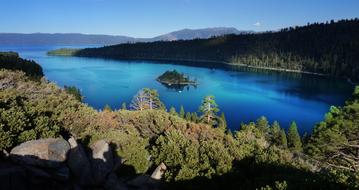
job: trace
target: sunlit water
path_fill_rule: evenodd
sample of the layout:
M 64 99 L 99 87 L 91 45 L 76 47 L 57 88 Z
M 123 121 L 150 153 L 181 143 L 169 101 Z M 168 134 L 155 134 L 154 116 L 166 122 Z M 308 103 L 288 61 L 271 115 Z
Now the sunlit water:
M 263 73 L 213 68 L 202 68 L 168 63 L 162 64 L 146 61 L 119 61 L 89 58 L 47 56 L 46 51 L 58 48 L 54 46 L 18 47 L 0 47 L 0 51 L 9 50 L 19 52 L 22 57 L 35 60 L 41 65 L 47 78 L 61 86 L 68 85 L 75 86 L 81 89 L 81 93 L 85 96 L 84 102 L 97 109 L 102 109 L 106 103 L 115 109 L 120 108 L 122 102 L 130 103 L 133 96 L 140 89 L 146 87 L 157 89 L 161 99 L 167 107 L 175 106 L 178 111 L 182 104 L 186 111 L 192 112 L 197 111 L 203 97 L 207 95 L 214 95 L 221 111 L 225 113 L 229 127 L 234 130 L 239 128 L 241 122 L 247 123 L 255 120 L 261 116 L 266 116 L 271 123 L 275 120 L 280 122 L 281 126 L 287 128 L 291 121 L 296 121 L 301 133 L 309 132 L 317 122 L 321 121 L 331 105 L 342 105 L 352 92 L 353 86 L 343 80 L 307 75 L 300 75 L 277 73 Z M 156 81 L 157 77 L 167 70 L 174 70 L 184 73 L 197 80 L 199 84 L 196 89 L 192 87 L 181 90 L 169 89 Z

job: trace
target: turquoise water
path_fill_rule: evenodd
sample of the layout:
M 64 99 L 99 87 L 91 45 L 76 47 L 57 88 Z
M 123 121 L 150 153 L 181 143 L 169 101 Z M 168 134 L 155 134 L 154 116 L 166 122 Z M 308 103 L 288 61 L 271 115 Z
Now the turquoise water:
M 285 74 L 276 72 L 262 73 L 239 70 L 212 68 L 203 68 L 180 65 L 169 62 L 161 64 L 147 61 L 119 61 L 89 58 L 47 56 L 46 51 L 58 48 L 54 46 L 20 47 L 0 47 L 0 51 L 10 50 L 19 52 L 22 57 L 35 60 L 43 67 L 46 78 L 61 86 L 68 85 L 73 85 L 79 88 L 85 97 L 84 102 L 97 109 L 103 108 L 105 104 L 109 104 L 114 109 L 120 108 L 122 102 L 130 103 L 133 96 L 140 89 L 146 87 L 157 89 L 161 99 L 167 107 L 174 106 L 179 110 L 180 105 L 184 105 L 186 111 L 197 111 L 203 97 L 210 94 L 214 95 L 221 111 L 225 113 L 230 128 L 234 130 L 239 128 L 241 122 L 245 123 L 255 120 L 261 116 L 266 116 L 270 122 L 275 120 L 279 121 L 282 127 L 287 128 L 291 121 L 296 121 L 301 133 L 310 132 L 314 124 L 322 120 L 331 105 L 342 105 L 352 92 L 353 86 L 342 80 L 309 75 Z M 169 89 L 156 81 L 157 77 L 167 70 L 175 69 L 198 80 L 199 86 L 195 87 L 184 88 L 183 90 Z

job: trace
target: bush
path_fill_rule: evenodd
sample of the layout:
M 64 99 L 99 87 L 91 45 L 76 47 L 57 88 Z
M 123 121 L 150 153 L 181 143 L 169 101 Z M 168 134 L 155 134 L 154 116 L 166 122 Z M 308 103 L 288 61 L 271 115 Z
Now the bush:
M 0 83 L 3 88 L 0 93 L 0 132 L 1 136 L 0 149 L 9 149 L 25 141 L 50 137 L 57 137 L 63 132 L 70 131 L 73 135 L 77 135 L 83 132 L 85 128 L 92 125 L 96 125 L 93 121 L 95 111 L 74 99 L 75 98 L 59 88 L 55 85 L 44 81 L 33 80 L 25 75 L 23 72 L 12 72 L 0 70 Z
M 0 143 L 0 149 L 8 149 L 17 144 L 30 140 L 41 138 L 55 137 L 59 135 L 60 131 L 60 128 L 55 120 L 51 119 L 53 112 L 46 110 L 46 107 L 33 107 L 27 98 L 11 90 L 5 90 L 0 93 L 0 106 L 1 104 L 0 113 L 0 135 L 2 140 Z
M 188 180 L 200 176 L 204 176 L 210 178 L 217 175 L 221 175 L 227 173 L 231 169 L 233 157 L 230 155 L 228 150 L 224 146 L 222 142 L 214 139 L 202 139 L 198 141 L 189 139 L 179 131 L 173 130 L 165 131 L 164 135 L 159 136 L 154 145 L 151 152 L 155 163 L 158 164 L 162 162 L 169 168 L 165 174 L 166 181 L 175 181 Z
M 115 144 L 116 144 L 118 156 L 125 160 L 123 164 L 128 166 L 132 166 L 138 174 L 145 173 L 150 166 L 150 157 L 149 153 L 146 148 L 149 144 L 148 139 L 140 137 L 139 133 L 132 127 L 124 127 L 121 129 L 110 129 L 106 130 L 96 129 L 91 129 L 86 132 L 91 136 L 91 143 L 97 140 L 104 139 L 110 141 Z

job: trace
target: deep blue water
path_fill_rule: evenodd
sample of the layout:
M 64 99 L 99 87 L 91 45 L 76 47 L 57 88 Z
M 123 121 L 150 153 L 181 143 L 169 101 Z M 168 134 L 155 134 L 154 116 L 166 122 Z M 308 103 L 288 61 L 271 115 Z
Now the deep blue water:
M 105 104 L 109 104 L 114 109 L 120 108 L 122 102 L 130 103 L 133 96 L 140 89 L 146 87 L 157 89 L 161 99 L 167 107 L 175 106 L 178 111 L 181 104 L 188 111 L 197 111 L 203 97 L 210 94 L 215 96 L 220 109 L 225 113 L 229 127 L 237 130 L 242 122 L 246 123 L 255 120 L 261 116 L 266 116 L 271 122 L 275 120 L 279 121 L 282 127 L 287 128 L 291 121 L 296 121 L 301 133 L 310 131 L 317 122 L 321 121 L 331 105 L 342 105 L 352 92 L 353 86 L 343 80 L 309 75 L 288 74 L 275 72 L 266 73 L 250 72 L 241 69 L 236 70 L 205 68 L 186 66 L 170 63 L 162 64 L 146 61 L 119 61 L 89 58 L 47 56 L 46 51 L 58 48 L 58 46 L 12 47 L 0 46 L 1 51 L 18 51 L 22 57 L 35 60 L 41 65 L 47 78 L 61 86 L 68 85 L 73 85 L 79 88 L 85 97 L 84 102 L 97 109 L 103 108 Z M 199 86 L 186 88 L 181 91 L 167 88 L 155 80 L 160 75 L 167 70 L 175 69 L 197 79 Z

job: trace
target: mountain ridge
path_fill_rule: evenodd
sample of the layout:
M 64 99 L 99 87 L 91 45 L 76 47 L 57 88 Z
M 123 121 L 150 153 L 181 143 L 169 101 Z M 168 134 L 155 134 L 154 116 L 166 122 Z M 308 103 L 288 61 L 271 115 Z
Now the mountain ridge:
M 184 29 L 175 31 L 162 35 L 152 38 L 155 41 L 166 41 L 185 40 L 189 40 L 198 38 L 201 39 L 206 39 L 215 36 L 220 36 L 228 34 L 239 34 L 248 32 L 252 32 L 250 31 L 240 31 L 237 29 L 233 27 L 209 27 L 211 28 L 193 29 L 186 28 Z
M 157 36 L 150 38 L 138 38 L 122 35 L 89 34 L 75 33 L 9 33 L 0 33 L 0 44 L 3 45 L 111 45 L 127 43 L 144 42 L 164 41 L 185 40 L 195 39 L 197 38 L 202 39 L 206 39 L 214 36 L 218 36 L 230 34 L 238 34 L 249 31 L 240 31 L 233 27 L 211 27 L 213 28 L 189 29 L 184 29 L 175 31 L 165 34 Z

